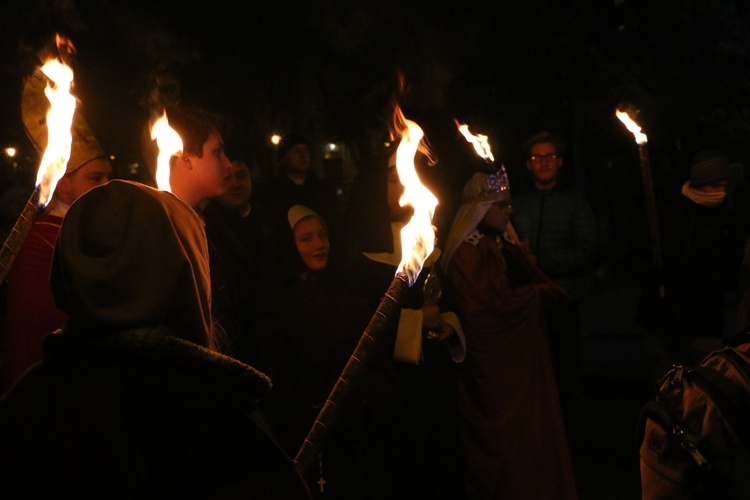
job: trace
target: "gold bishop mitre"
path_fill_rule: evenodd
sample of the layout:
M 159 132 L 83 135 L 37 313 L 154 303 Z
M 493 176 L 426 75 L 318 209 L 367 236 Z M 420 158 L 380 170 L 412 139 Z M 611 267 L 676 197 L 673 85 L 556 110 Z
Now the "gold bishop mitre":
M 40 67 L 24 81 L 21 105 L 21 114 L 26 132 L 35 147 L 41 154 L 47 148 L 48 134 L 46 119 L 50 104 L 45 94 L 45 89 L 50 79 L 41 71 Z M 74 113 L 71 129 L 72 139 L 70 156 L 66 170 L 67 175 L 94 159 L 107 156 L 77 108 Z

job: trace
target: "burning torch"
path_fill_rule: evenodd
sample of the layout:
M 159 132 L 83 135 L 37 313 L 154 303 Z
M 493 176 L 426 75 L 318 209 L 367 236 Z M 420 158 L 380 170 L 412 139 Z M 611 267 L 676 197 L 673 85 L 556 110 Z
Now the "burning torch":
M 422 129 L 415 123 L 405 118 L 400 108 L 396 104 L 394 119 L 402 138 L 396 153 L 396 167 L 401 181 L 405 189 L 399 203 L 403 206 L 411 204 L 415 211 L 410 221 L 401 231 L 402 259 L 395 276 L 323 406 L 294 460 L 299 470 L 303 472 L 313 463 L 338 416 L 341 404 L 364 373 L 375 352 L 383 331 L 397 322 L 400 315 L 400 304 L 407 288 L 414 284 L 427 257 L 432 253 L 435 243 L 435 235 L 432 219 L 438 200 L 420 181 L 415 169 L 414 158 L 423 135 Z
M 468 142 L 472 144 L 476 152 L 485 162 L 489 166 L 494 169 L 495 162 L 487 136 L 482 134 L 473 135 L 469 130 L 468 125 L 460 123 L 457 119 L 453 119 L 458 129 Z M 510 240 L 519 247 L 523 247 L 522 239 L 519 235 L 511 220 L 506 227 L 506 233 Z M 504 173 L 505 168 L 502 164 L 500 168 Z
M 155 177 L 158 189 L 171 192 L 170 175 L 170 167 L 169 163 L 172 156 L 179 153 L 183 150 L 183 143 L 180 137 L 175 130 L 170 127 L 166 111 L 164 109 L 161 116 L 152 123 L 150 130 L 152 140 L 156 141 L 158 151 L 156 172 Z
M 657 215 L 654 191 L 647 146 L 647 136 L 641 132 L 641 128 L 631 117 L 628 112 L 618 108 L 616 111 L 616 116 L 634 136 L 639 149 L 640 164 L 645 193 L 648 218 L 651 240 L 652 257 L 654 265 L 656 269 L 661 269 L 662 265 L 662 258 Z M 665 293 L 663 284 L 659 284 L 659 296 L 663 299 Z
M 42 80 L 46 80 L 45 94 L 50 106 L 44 122 L 36 126 L 47 126 L 47 145 L 38 170 L 35 188 L 0 251 L 0 282 L 4 281 L 13 262 L 28 235 L 35 220 L 48 204 L 58 182 L 66 172 L 66 167 L 70 157 L 72 138 L 71 129 L 76 106 L 76 99 L 70 92 L 73 81 L 73 71 L 66 62 L 73 55 L 75 50 L 69 39 L 56 35 L 57 56 L 46 58 L 44 64 L 29 78 Z

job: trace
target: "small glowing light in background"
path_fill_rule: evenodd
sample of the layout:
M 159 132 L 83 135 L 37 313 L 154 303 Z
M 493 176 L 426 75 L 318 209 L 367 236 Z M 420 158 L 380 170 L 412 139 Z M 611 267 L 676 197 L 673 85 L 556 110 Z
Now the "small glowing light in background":
M 278 145 L 281 139 L 281 136 L 277 134 L 273 134 L 275 135 L 272 135 L 270 140 L 274 145 Z
M 109 158 L 110 160 L 114 161 L 116 159 L 115 155 L 110 155 Z
M 329 143 L 328 145 L 328 149 L 331 153 L 332 152 L 337 150 L 337 145 L 334 143 Z
M 12 147 L 6 147 L 5 150 L 5 154 L 10 158 L 12 158 L 16 156 L 17 152 L 16 148 Z

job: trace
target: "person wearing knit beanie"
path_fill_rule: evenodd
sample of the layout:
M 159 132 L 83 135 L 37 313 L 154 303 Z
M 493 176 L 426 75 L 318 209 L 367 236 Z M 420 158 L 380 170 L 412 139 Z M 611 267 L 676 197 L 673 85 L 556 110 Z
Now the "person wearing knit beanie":
M 689 176 L 678 191 L 657 201 L 655 212 L 657 221 L 660 265 L 646 270 L 643 275 L 643 287 L 638 308 L 638 322 L 644 329 L 652 379 L 657 380 L 674 364 L 697 364 L 708 352 L 722 347 L 727 331 L 726 316 L 736 314 L 736 307 L 728 297 L 735 294 L 738 289 L 744 239 L 738 220 L 740 216 L 729 203 L 729 188 L 734 178 L 728 157 L 714 148 L 697 150 L 690 163 Z M 647 248 L 653 239 L 644 233 L 641 239 L 640 253 L 645 257 L 649 252 L 653 258 L 653 248 Z M 639 225 L 648 227 L 645 220 Z
M 310 142 L 304 135 L 298 132 L 293 131 L 284 135 L 279 143 L 277 151 L 277 155 L 280 160 L 284 158 L 287 152 L 297 145 L 301 144 L 310 147 Z
M 714 183 L 722 183 L 726 184 L 733 177 L 728 158 L 719 152 L 710 150 L 702 150 L 695 155 L 692 161 L 690 169 L 690 183 L 691 187 L 699 187 Z
M 723 203 L 726 197 L 726 189 L 732 177 L 729 161 L 726 156 L 716 151 L 710 150 L 701 150 L 693 158 L 690 169 L 690 179 L 683 184 L 682 191 L 683 195 L 694 202 L 709 208 L 717 207 Z
M 328 264 L 332 267 L 344 267 L 347 254 L 348 238 L 344 221 L 344 210 L 340 198 L 340 188 L 333 177 L 327 179 L 325 175 L 319 175 L 314 162 L 314 142 L 305 135 L 296 131 L 288 131 L 282 138 L 278 145 L 277 153 L 278 161 L 278 172 L 264 185 L 259 186 L 258 195 L 259 204 L 267 208 L 269 213 L 273 232 L 277 239 L 276 244 L 285 246 L 286 242 L 284 236 L 288 230 L 288 210 L 295 205 L 304 205 L 317 213 L 326 221 L 333 250 Z
M 288 132 L 281 140 L 278 146 L 277 153 L 279 164 L 281 170 L 280 175 L 284 175 L 297 186 L 303 185 L 310 174 L 311 164 L 311 159 L 310 143 L 305 136 L 297 132 Z

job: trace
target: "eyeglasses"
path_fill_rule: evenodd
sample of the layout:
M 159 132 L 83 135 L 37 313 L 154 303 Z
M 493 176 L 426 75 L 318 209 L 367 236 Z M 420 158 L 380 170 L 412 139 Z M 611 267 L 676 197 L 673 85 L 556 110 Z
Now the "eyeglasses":
M 558 155 L 554 153 L 548 153 L 550 154 L 540 155 L 534 155 L 530 156 L 530 161 L 535 162 L 542 162 L 548 160 L 556 160 L 558 157 Z

